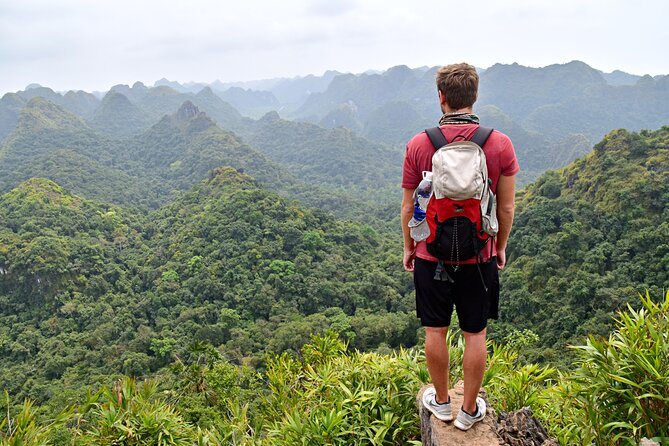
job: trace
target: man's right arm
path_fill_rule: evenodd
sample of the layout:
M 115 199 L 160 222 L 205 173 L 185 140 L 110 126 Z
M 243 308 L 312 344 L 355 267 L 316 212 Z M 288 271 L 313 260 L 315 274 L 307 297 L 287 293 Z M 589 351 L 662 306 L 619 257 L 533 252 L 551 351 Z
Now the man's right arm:
M 496 238 L 497 258 L 498 268 L 501 269 L 506 265 L 506 248 L 514 217 L 515 203 L 515 175 L 509 176 L 501 175 L 498 181 L 496 193 L 497 209 L 497 216 L 499 224 L 499 230 Z
M 416 249 L 414 240 L 411 238 L 410 231 L 408 224 L 412 217 L 414 208 L 413 189 L 409 189 L 403 188 L 403 197 L 401 209 L 401 220 L 404 244 L 403 254 L 403 265 L 405 270 L 411 272 L 414 270 L 414 262 Z

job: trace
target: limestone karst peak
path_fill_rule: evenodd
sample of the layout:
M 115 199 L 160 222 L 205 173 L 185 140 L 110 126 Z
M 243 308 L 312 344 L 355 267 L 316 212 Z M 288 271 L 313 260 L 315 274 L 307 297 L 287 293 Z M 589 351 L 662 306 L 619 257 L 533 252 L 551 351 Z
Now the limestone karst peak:
M 176 115 L 177 120 L 182 121 L 187 121 L 198 115 L 199 111 L 198 107 L 193 104 L 190 100 L 186 100 L 181 106 L 177 112 Z

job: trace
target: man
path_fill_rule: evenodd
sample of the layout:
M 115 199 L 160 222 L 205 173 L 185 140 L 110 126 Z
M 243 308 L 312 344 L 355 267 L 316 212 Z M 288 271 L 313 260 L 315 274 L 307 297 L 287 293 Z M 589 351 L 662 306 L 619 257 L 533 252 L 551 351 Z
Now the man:
M 403 269 L 414 273 L 417 314 L 426 330 L 425 351 L 428 370 L 434 387 L 426 390 L 423 399 L 426 408 L 443 421 L 453 420 L 449 394 L 449 355 L 446 337 L 454 306 L 465 341 L 465 350 L 463 360 L 464 384 L 464 400 L 454 424 L 458 429 L 467 430 L 486 416 L 486 402 L 478 396 L 485 370 L 487 354 L 486 343 L 487 318 L 496 319 L 499 292 L 498 271 L 505 267 L 507 242 L 512 225 L 514 212 L 515 176 L 519 168 L 512 143 L 507 136 L 495 130 L 483 146 L 492 190 L 496 195 L 499 230 L 496 238 L 488 241 L 493 250 L 483 248 L 484 262 L 476 266 L 476 259 L 460 261 L 458 266 L 444 265 L 453 282 L 434 280 L 438 259 L 428 254 L 425 241 L 414 243 L 408 225 L 413 213 L 413 192 L 422 179 L 422 171 L 432 171 L 432 157 L 436 150 L 425 132 L 419 133 L 408 142 L 405 155 L 402 180 L 403 196 L 401 215 L 404 243 Z M 464 63 L 441 67 L 436 76 L 438 95 L 443 116 L 440 121 L 440 128 L 449 143 L 455 139 L 470 139 L 479 126 L 479 119 L 473 112 L 473 105 L 477 98 L 479 77 L 473 66 Z

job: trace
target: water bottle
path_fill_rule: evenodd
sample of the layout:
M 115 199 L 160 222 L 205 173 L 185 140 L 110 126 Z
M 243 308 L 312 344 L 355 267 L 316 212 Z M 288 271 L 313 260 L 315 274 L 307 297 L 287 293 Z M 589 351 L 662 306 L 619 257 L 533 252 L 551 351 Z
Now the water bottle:
M 423 171 L 423 178 L 414 192 L 414 213 L 408 225 L 410 229 L 411 237 L 416 241 L 421 241 L 426 240 L 430 233 L 429 228 L 425 219 L 427 206 L 432 192 L 432 172 Z

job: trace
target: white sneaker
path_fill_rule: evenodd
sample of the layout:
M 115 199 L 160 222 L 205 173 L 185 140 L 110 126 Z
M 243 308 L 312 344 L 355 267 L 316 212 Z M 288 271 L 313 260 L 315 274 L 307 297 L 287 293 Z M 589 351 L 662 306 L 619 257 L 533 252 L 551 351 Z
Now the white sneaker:
M 458 414 L 456 421 L 454 422 L 454 426 L 459 429 L 465 431 L 471 428 L 475 423 L 480 421 L 484 419 L 486 415 L 487 410 L 485 401 L 481 397 L 477 397 L 476 402 L 477 409 L 474 416 L 467 414 L 462 407 Z
M 437 403 L 436 396 L 436 391 L 433 387 L 429 387 L 431 388 L 426 389 L 422 397 L 423 405 L 438 419 L 444 421 L 452 421 L 453 419 L 451 407 L 450 403 L 441 404 Z

